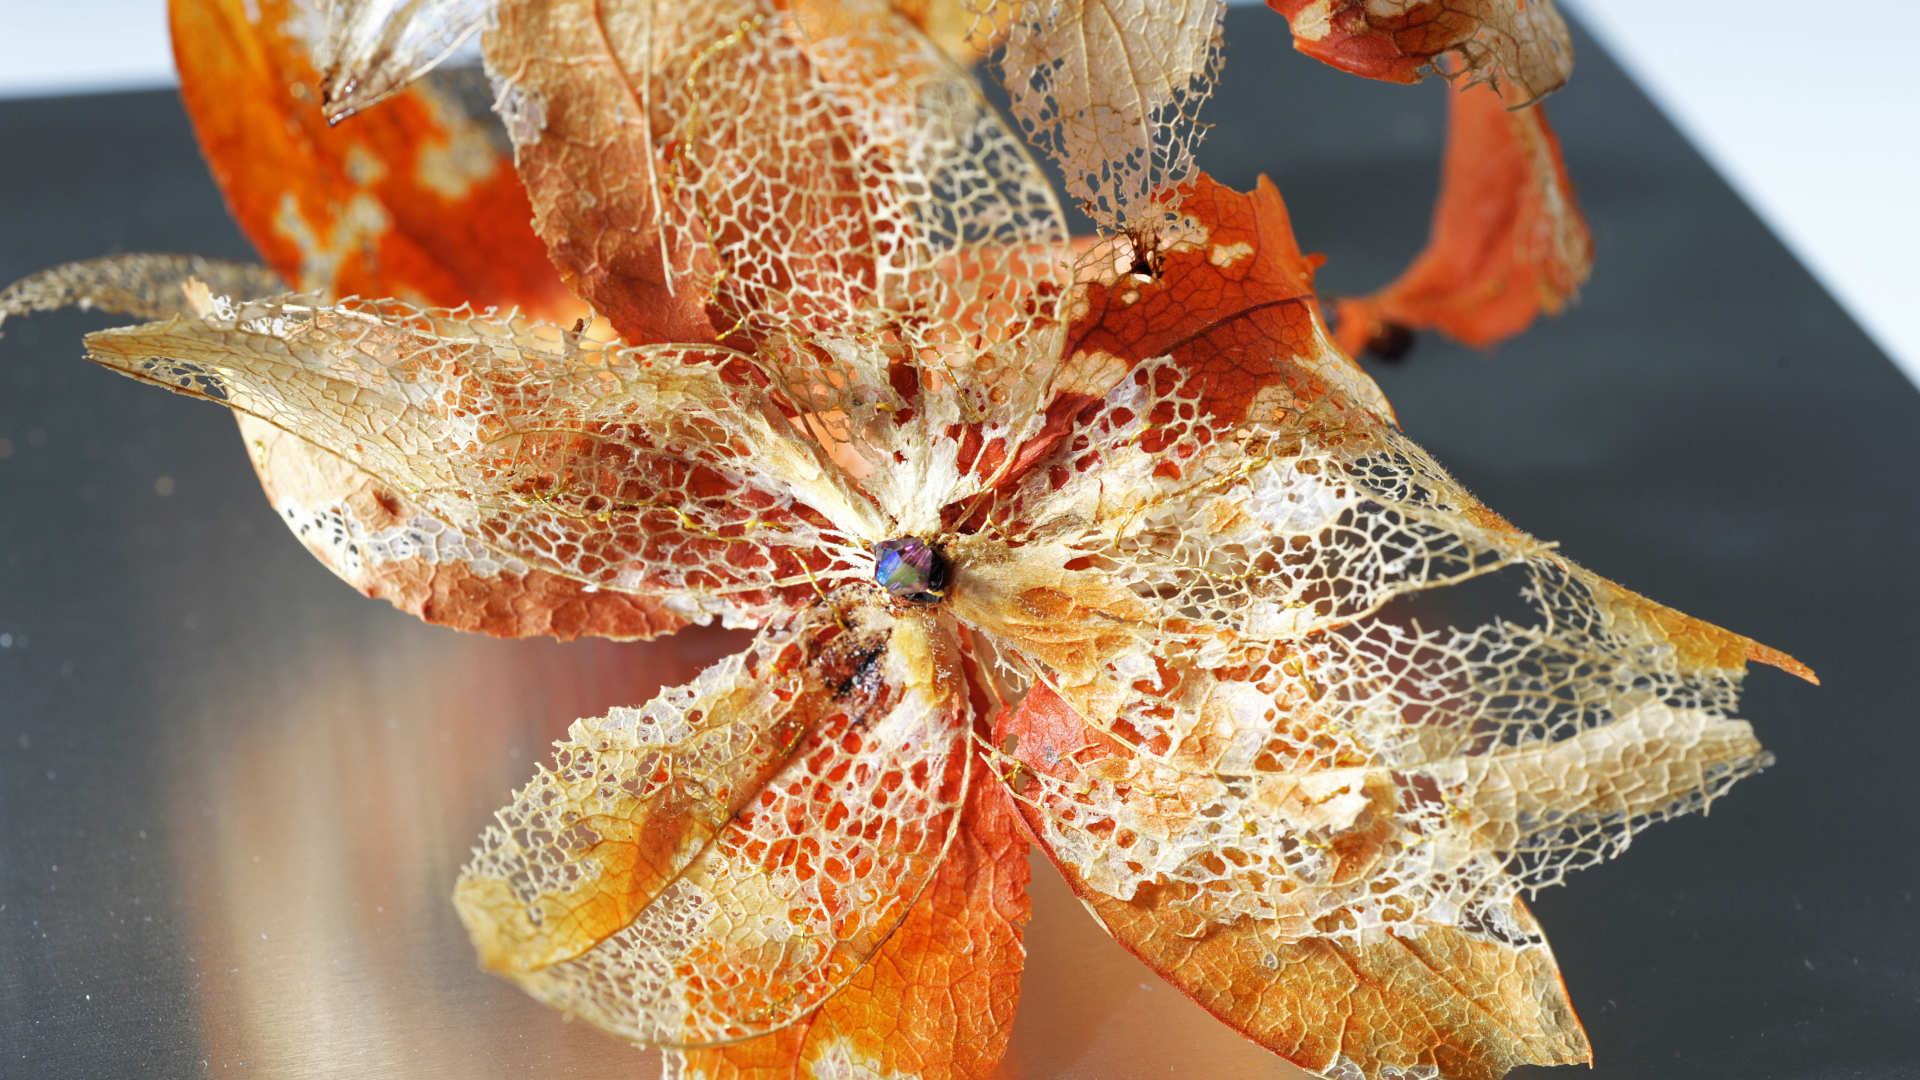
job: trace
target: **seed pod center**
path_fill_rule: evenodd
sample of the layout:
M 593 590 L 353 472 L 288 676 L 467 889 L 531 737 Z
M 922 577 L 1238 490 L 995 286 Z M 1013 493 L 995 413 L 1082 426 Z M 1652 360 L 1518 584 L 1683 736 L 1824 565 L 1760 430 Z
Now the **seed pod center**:
M 944 599 L 949 569 L 948 563 L 933 547 L 916 538 L 902 537 L 881 542 L 875 545 L 875 580 L 895 598 L 912 604 L 934 604 Z

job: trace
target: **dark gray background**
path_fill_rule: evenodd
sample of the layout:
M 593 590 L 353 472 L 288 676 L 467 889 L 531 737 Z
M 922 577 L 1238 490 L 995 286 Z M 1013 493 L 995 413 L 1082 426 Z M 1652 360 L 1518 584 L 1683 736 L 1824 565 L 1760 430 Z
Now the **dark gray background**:
M 648 1076 L 651 1057 L 559 1019 L 478 970 L 445 896 L 473 835 L 571 718 L 642 698 L 735 640 L 694 633 L 657 646 L 491 642 L 422 626 L 340 586 L 287 535 L 258 493 L 230 419 L 81 364 L 77 337 L 105 320 L 69 313 L 8 324 L 0 346 L 0 854 L 0 1076 Z M 1916 941 L 1916 732 L 1920 397 L 1593 45 L 1582 39 L 1579 72 L 1550 108 L 1595 232 L 1598 269 L 1578 308 L 1488 355 L 1423 341 L 1407 364 L 1378 371 L 1407 428 L 1492 506 L 1609 578 L 1799 655 L 1826 680 L 1819 690 L 1765 669 L 1750 678 L 1745 712 L 1781 762 L 1699 817 L 1653 829 L 1623 858 L 1537 899 L 1605 1078 L 1920 1078 L 1920 941 Z M 1365 289 L 1391 276 L 1423 241 L 1439 154 L 1441 91 L 1367 84 L 1291 54 L 1278 16 L 1237 10 L 1204 166 L 1238 187 L 1265 170 L 1282 185 L 1306 248 L 1328 252 L 1328 290 Z M 170 95 L 142 94 L 0 103 L 0 282 L 70 258 L 141 249 L 245 256 Z M 1292 1076 L 1183 1000 L 1100 937 L 1041 866 L 1024 1004 L 1006 1077 Z

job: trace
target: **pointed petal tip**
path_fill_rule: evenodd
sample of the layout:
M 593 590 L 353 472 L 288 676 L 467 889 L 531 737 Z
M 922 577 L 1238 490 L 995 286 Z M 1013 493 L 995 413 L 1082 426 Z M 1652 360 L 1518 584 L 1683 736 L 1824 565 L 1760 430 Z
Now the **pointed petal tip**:
M 1747 648 L 1746 657 L 1749 661 L 1766 664 L 1795 676 L 1815 686 L 1821 685 L 1821 681 L 1813 669 L 1788 653 L 1753 641 Z

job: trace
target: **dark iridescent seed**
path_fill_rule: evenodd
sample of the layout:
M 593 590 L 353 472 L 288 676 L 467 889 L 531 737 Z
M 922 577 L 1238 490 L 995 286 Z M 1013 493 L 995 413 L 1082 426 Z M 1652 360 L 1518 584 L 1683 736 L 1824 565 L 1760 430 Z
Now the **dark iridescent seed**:
M 896 598 L 913 604 L 933 604 L 943 599 L 948 577 L 948 566 L 944 558 L 931 546 L 916 538 L 905 537 L 884 541 L 875 545 L 876 565 L 875 580 Z

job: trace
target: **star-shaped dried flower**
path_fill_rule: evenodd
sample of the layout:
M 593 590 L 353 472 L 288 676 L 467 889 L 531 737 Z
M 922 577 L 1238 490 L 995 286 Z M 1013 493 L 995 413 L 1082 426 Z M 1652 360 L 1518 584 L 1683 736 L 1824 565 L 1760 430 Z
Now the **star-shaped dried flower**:
M 648 636 L 691 621 L 756 627 L 750 647 L 648 703 L 580 721 L 484 835 L 455 897 L 484 962 L 554 1006 L 631 1040 L 669 1048 L 679 1077 L 984 1077 L 1005 1047 L 1021 963 L 1028 837 L 1036 841 L 1112 935 L 1226 1023 L 1327 1077 L 1497 1077 L 1515 1063 L 1585 1061 L 1588 1049 L 1522 892 L 1619 850 L 1639 827 L 1703 805 L 1767 760 L 1746 724 L 1730 716 L 1749 659 L 1808 674 L 1790 658 L 1636 596 L 1573 565 L 1473 500 L 1395 426 L 1380 391 L 1330 340 L 1277 191 L 1234 192 L 1179 164 L 1143 199 L 1115 178 L 1110 239 L 1071 263 L 1061 213 L 1043 176 L 960 70 L 886 5 L 630 5 L 501 0 L 483 42 L 538 234 L 562 276 L 619 334 L 546 324 L 513 312 L 260 292 L 248 269 L 150 259 L 83 265 L 14 287 L 0 312 L 76 300 L 158 313 L 174 278 L 194 274 L 182 314 L 87 339 L 93 360 L 252 417 L 268 486 L 330 566 L 430 619 L 497 632 Z M 304 151 L 344 167 L 263 228 L 286 230 L 299 250 L 277 268 L 323 286 L 357 271 L 430 297 L 438 289 L 386 226 L 439 172 L 382 173 L 316 128 Z M 486 251 L 453 244 L 425 263 L 456 277 L 490 269 Z M 313 222 L 360 222 L 372 244 L 328 249 Z M 208 0 L 175 10 L 240 28 L 234 7 Z M 564 312 L 545 279 L 526 275 L 536 300 Z

